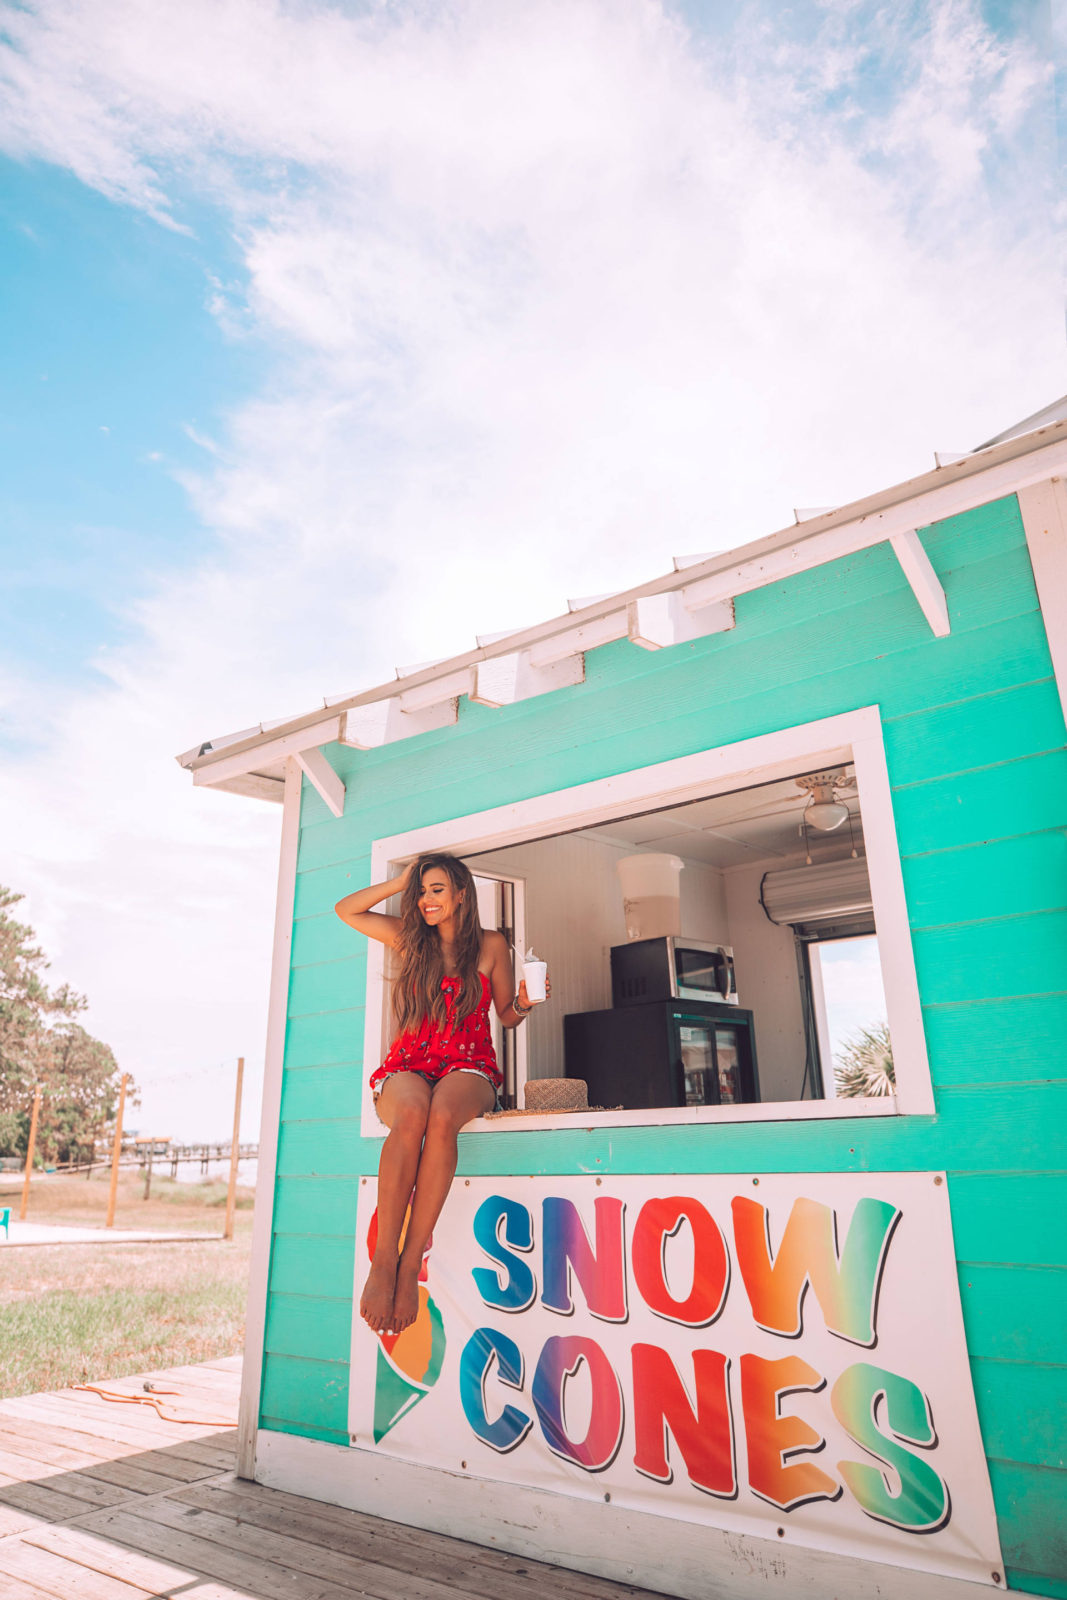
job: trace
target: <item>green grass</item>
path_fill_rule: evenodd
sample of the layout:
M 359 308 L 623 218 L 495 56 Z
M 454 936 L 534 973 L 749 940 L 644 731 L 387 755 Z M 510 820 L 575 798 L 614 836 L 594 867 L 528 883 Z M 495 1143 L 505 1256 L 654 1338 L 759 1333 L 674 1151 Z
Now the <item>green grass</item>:
M 227 1182 L 208 1178 L 196 1183 L 178 1182 L 156 1172 L 152 1177 L 149 1200 L 144 1199 L 145 1175 L 128 1169 L 120 1173 L 114 1228 L 141 1231 L 222 1232 Z M 32 1178 L 26 1221 L 35 1223 L 104 1228 L 110 1180 L 106 1168 L 97 1169 L 91 1178 L 40 1174 Z M 13 1218 L 18 1218 L 23 1182 L 17 1175 L 4 1174 L 0 1176 L 0 1207 L 11 1206 Z M 255 1199 L 252 1189 L 237 1188 L 237 1213 L 250 1212 Z
M 226 1202 L 226 1182 L 211 1178 L 185 1185 L 154 1172 L 149 1198 L 144 1198 L 144 1173 L 127 1170 L 119 1175 L 115 1225 L 119 1229 L 135 1229 L 139 1232 L 189 1232 L 193 1234 L 221 1234 Z M 106 1168 L 98 1168 L 89 1179 L 37 1173 L 31 1180 L 26 1222 L 52 1222 L 72 1227 L 105 1227 L 110 1180 Z M 22 1197 L 22 1179 L 16 1174 L 0 1173 L 0 1206 L 11 1206 L 11 1217 L 18 1218 Z M 251 1211 L 254 1195 L 251 1189 L 237 1189 L 237 1212 Z
M 161 1368 L 237 1354 L 242 1348 L 251 1234 L 251 1194 L 245 1190 L 232 1243 L 216 1238 L 186 1243 L 52 1245 L 5 1250 L 0 1243 L 0 1397 L 39 1392 L 79 1382 L 97 1382 Z M 154 1178 L 152 1199 L 142 1201 L 143 1179 L 123 1178 L 115 1226 L 221 1232 L 219 1184 L 174 1185 Z M 49 1179 L 33 1189 L 28 1220 L 86 1225 L 105 1220 L 94 1179 Z

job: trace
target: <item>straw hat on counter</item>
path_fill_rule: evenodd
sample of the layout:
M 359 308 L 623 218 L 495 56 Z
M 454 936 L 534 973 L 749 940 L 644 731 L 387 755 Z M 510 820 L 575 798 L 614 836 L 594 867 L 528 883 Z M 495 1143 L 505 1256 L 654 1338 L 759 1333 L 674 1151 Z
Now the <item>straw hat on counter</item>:
M 587 1084 L 585 1080 L 564 1078 L 533 1079 L 526 1083 L 524 1093 L 524 1108 L 492 1113 L 488 1116 L 513 1117 L 546 1114 L 571 1113 L 589 1110 Z

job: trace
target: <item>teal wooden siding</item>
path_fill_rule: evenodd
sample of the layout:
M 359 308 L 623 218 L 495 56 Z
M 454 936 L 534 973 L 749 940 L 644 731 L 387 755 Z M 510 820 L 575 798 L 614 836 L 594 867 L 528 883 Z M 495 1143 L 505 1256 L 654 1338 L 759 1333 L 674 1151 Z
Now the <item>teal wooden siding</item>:
M 345 1441 L 353 1277 L 366 1249 L 352 1234 L 360 1178 L 375 1170 L 379 1144 L 359 1136 L 365 950 L 331 913 L 336 898 L 367 880 L 372 839 L 877 702 L 880 706 L 936 1098 L 935 1116 L 868 1121 L 524 1133 L 511 1127 L 461 1140 L 461 1173 L 947 1169 L 964 1315 L 1010 1586 L 1038 1594 L 1066 1595 L 1063 1435 L 1067 1180 L 1062 1131 L 1067 1124 L 1067 872 L 1067 768 L 1063 722 L 1015 497 L 926 529 L 922 539 L 947 592 L 953 633 L 934 640 L 888 547 L 875 548 L 738 599 L 735 631 L 653 654 L 619 643 L 590 653 L 585 684 L 498 711 L 461 702 L 459 725 L 372 752 L 330 751 L 350 787 L 340 820 L 304 785 L 262 1405 L 263 1426 Z

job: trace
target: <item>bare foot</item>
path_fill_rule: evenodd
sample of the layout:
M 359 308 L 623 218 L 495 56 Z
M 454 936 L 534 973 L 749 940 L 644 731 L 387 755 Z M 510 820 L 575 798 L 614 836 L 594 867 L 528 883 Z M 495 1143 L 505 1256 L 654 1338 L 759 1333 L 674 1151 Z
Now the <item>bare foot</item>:
M 421 1259 L 411 1264 L 401 1257 L 395 1280 L 395 1291 L 392 1311 L 394 1331 L 399 1332 L 415 1322 L 419 1308 L 418 1285 L 418 1275 L 421 1265 Z
M 395 1256 L 390 1260 L 386 1255 L 376 1254 L 372 1262 L 360 1302 L 360 1316 L 376 1334 L 397 1330 L 394 1318 L 394 1294 L 397 1276 L 397 1260 Z

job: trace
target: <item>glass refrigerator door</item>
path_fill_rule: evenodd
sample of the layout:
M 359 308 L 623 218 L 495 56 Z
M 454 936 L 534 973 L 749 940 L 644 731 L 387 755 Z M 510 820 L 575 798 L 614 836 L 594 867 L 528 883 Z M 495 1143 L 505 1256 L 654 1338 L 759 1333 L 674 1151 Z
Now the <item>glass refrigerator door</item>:
M 738 1104 L 744 1099 L 741 1054 L 737 1029 L 728 1025 L 715 1026 L 715 1049 L 720 1103 L 724 1105 Z
M 692 1021 L 680 1018 L 678 1024 L 678 1040 L 682 1064 L 686 1105 L 701 1105 L 718 1103 L 715 1088 L 716 1073 L 714 1035 L 717 1030 L 713 1023 Z

